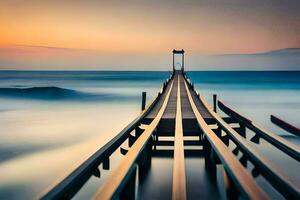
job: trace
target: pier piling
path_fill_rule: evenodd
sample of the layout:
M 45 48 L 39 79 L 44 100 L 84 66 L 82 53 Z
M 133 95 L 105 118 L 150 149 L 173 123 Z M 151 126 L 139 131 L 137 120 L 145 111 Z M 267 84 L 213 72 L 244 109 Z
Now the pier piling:
M 216 112 L 217 112 L 217 95 L 215 94 L 213 94 L 213 111 Z
M 146 92 L 142 92 L 142 109 L 141 107 L 142 111 L 145 110 L 146 102 Z

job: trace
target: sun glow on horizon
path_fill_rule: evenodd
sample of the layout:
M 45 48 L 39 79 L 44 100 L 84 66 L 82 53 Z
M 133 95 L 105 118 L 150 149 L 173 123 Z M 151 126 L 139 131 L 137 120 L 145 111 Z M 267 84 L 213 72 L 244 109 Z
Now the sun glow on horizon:
M 189 49 L 194 52 L 207 53 L 250 53 L 267 50 L 289 47 L 300 43 L 298 22 L 291 19 L 300 16 L 293 13 L 286 13 L 283 19 L 279 19 L 278 9 L 275 5 L 264 9 L 254 9 L 262 5 L 257 1 L 251 4 L 254 8 L 245 11 L 246 6 L 237 3 L 229 5 L 224 3 L 214 4 L 204 0 L 202 5 L 190 0 L 187 4 L 179 3 L 173 3 L 168 1 L 163 3 L 150 3 L 146 1 L 133 1 L 127 3 L 121 1 L 105 2 L 75 2 L 61 3 L 57 1 L 30 2 L 12 1 L 8 2 L 2 1 L 0 11 L 1 32 L 0 45 L 14 44 L 86 49 L 98 50 L 106 52 L 144 52 L 148 53 L 159 52 L 164 52 L 172 47 L 179 47 Z
M 0 67 L 13 66 L 32 65 L 36 66 L 53 65 L 53 60 L 57 60 L 56 64 L 95 65 L 108 66 L 115 62 L 118 56 L 118 65 L 127 62 L 126 66 L 145 64 L 153 63 L 149 57 L 146 63 L 144 56 L 166 56 L 171 49 L 175 48 L 186 49 L 191 54 L 205 55 L 218 54 L 256 53 L 291 47 L 300 47 L 300 15 L 298 11 L 300 7 L 300 2 L 288 0 L 283 3 L 279 2 L 270 3 L 266 0 L 241 1 L 233 0 L 220 0 L 216 1 L 204 0 L 200 2 L 195 0 L 177 1 L 166 0 L 161 2 L 141 0 L 122 1 L 118 0 L 108 1 L 38 1 L 32 0 L 24 2 L 19 0 L 0 1 L 0 21 L 1 25 L 0 34 Z M 158 64 L 166 63 L 156 58 Z M 135 64 L 132 58 L 138 59 Z

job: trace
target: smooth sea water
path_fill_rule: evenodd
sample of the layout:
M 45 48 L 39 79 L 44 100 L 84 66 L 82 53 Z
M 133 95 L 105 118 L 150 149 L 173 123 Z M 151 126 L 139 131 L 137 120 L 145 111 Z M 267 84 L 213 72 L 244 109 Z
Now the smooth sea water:
M 29 199 L 36 198 L 63 177 L 114 136 L 125 126 L 139 114 L 141 107 L 141 95 L 142 91 L 147 91 L 147 101 L 155 97 L 165 79 L 169 76 L 169 72 L 113 71 L 0 71 L 0 199 Z M 272 131 L 292 142 L 300 145 L 300 139 L 280 129 L 270 122 L 270 115 L 273 114 L 300 128 L 300 72 L 255 72 L 193 71 L 186 73 L 195 84 L 197 91 L 206 98 L 208 102 L 212 104 L 212 94 L 217 94 L 219 99 L 263 127 Z M 286 156 L 267 143 L 258 145 L 253 145 L 292 178 L 300 183 L 299 163 Z M 79 194 L 76 199 L 83 199 L 87 197 Z

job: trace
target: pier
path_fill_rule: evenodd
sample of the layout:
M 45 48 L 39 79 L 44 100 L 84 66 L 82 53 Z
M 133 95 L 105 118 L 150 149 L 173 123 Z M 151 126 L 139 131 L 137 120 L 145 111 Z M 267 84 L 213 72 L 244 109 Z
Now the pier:
M 145 93 L 141 113 L 108 143 L 102 147 L 70 174 L 44 194 L 40 199 L 72 199 L 92 176 L 101 178 L 103 169 L 110 172 L 93 196 L 96 200 L 121 199 L 155 199 L 159 198 L 179 200 L 204 198 L 209 199 L 220 198 L 215 196 L 213 188 L 217 185 L 218 180 L 222 180 L 222 184 L 227 199 L 271 199 L 270 195 L 257 182 L 258 177 L 262 178 L 277 192 L 285 199 L 300 199 L 300 185 L 289 177 L 268 158 L 250 143 L 259 144 L 262 139 L 269 143 L 280 151 L 298 162 L 300 161 L 300 147 L 277 135 L 262 128 L 221 101 L 214 95 L 213 107 L 195 90 L 194 85 L 186 74 L 184 67 L 184 50 L 173 50 L 173 70 L 171 75 L 163 84 L 157 96 L 145 106 Z M 172 166 L 167 171 L 170 175 L 170 180 L 158 180 L 162 183 L 162 187 L 154 187 L 155 181 L 150 177 L 155 174 L 152 163 L 158 159 L 171 159 Z M 206 174 L 200 185 L 194 185 L 201 181 L 196 181 L 186 163 L 192 159 L 201 161 L 201 167 L 192 170 L 202 170 Z M 122 154 L 120 161 L 112 170 L 111 155 Z M 174 55 L 181 56 L 181 69 L 176 69 Z M 246 137 L 249 130 L 255 135 L 250 139 Z M 278 124 L 284 124 L 279 119 L 271 118 Z M 169 182 L 165 187 L 162 182 Z M 295 128 L 287 126 L 295 132 Z

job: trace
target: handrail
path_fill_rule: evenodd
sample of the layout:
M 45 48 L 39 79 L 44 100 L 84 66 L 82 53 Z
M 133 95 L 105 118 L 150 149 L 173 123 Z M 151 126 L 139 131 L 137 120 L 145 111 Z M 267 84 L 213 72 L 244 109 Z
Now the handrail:
M 101 188 L 95 193 L 94 199 L 98 199 L 105 200 L 113 199 L 113 197 L 116 197 L 118 191 L 120 191 L 120 188 L 124 187 L 125 181 L 127 177 L 128 179 L 128 174 L 134 170 L 135 166 L 134 164 L 149 140 L 161 119 L 167 105 L 171 91 L 173 86 L 174 80 L 172 80 L 171 86 L 157 115 L 153 120 L 136 141 L 129 150 L 117 168 L 105 182 Z
M 138 126 L 142 119 L 146 116 L 161 97 L 161 93 L 157 93 L 159 94 L 149 103 L 147 105 L 144 111 L 141 112 L 137 117 L 112 139 L 97 151 L 86 160 L 67 176 L 61 181 L 57 184 L 53 186 L 46 192 L 41 197 L 42 200 L 55 199 L 72 198 L 93 174 L 94 170 L 104 161 L 108 159 L 111 154 L 126 140 L 131 132 Z M 169 83 L 170 79 L 165 82 Z
M 291 179 L 272 163 L 258 152 L 257 150 L 253 148 L 247 143 L 246 139 L 241 136 L 221 118 L 218 114 L 213 111 L 205 100 L 200 96 L 198 96 L 210 114 L 214 117 L 217 122 L 238 146 L 238 147 L 242 149 L 255 164 L 257 164 L 262 171 L 265 175 L 264 177 L 268 180 L 274 183 L 273 186 L 284 196 L 288 198 L 296 199 L 300 199 L 300 185 L 296 182 Z
M 205 121 L 199 112 L 197 108 L 191 95 L 186 82 L 185 81 L 185 85 L 187 92 L 188 98 L 190 102 L 193 111 L 196 117 L 198 124 L 210 143 L 212 147 L 216 152 L 228 174 L 231 178 L 243 197 L 249 199 L 268 199 L 268 198 L 264 191 L 262 191 L 253 178 L 249 173 L 241 164 L 230 150 L 217 136 L 210 128 Z
M 283 120 L 273 115 L 271 115 L 270 118 L 271 122 L 272 122 L 276 125 L 290 133 L 291 133 L 297 136 L 300 136 L 300 128 L 298 128 L 287 122 L 286 122 Z
M 177 100 L 176 113 L 175 129 L 174 148 L 174 153 L 173 172 L 173 176 L 172 195 L 172 199 L 175 200 L 185 200 L 186 198 L 186 182 L 185 165 L 184 154 L 183 131 L 182 118 L 181 103 L 180 82 L 180 76 L 178 76 Z
M 240 114 L 230 108 L 220 101 L 218 101 L 218 105 L 221 110 L 225 113 L 231 117 L 235 118 L 237 120 L 242 123 L 251 130 L 258 134 L 267 141 L 279 149 L 298 161 L 300 161 L 300 147 L 288 141 L 272 132 L 265 130 L 250 120 L 249 120 Z

